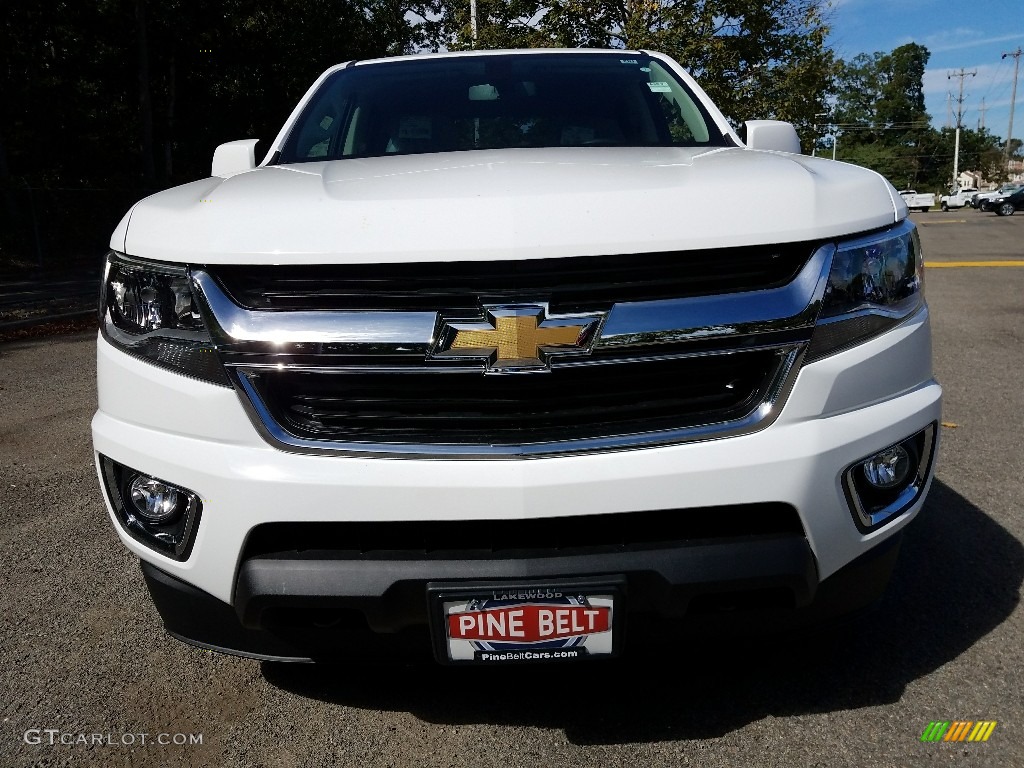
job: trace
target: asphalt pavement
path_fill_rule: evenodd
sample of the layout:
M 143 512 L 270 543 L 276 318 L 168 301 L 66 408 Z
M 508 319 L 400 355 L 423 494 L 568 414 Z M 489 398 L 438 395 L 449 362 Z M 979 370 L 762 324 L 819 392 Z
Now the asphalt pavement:
M 101 276 L 98 258 L 94 268 L 77 268 L 61 273 L 30 273 L 12 277 L 0 277 L 0 341 L 13 331 L 48 324 L 67 323 L 94 315 Z
M 92 460 L 88 422 L 96 407 L 93 333 L 0 343 L 0 636 L 1 768 L 9 766 L 595 766 L 1024 766 L 1024 609 L 1019 605 L 1024 574 L 1024 416 L 1024 215 L 1001 219 L 974 211 L 916 214 L 930 266 L 925 283 L 933 318 L 935 368 L 946 391 L 938 475 L 924 512 L 909 530 L 893 582 L 878 610 L 846 627 L 805 634 L 680 643 L 671 655 L 600 665 L 471 670 L 403 665 L 285 666 L 216 655 L 181 644 L 165 635 L 133 557 L 120 545 L 103 506 Z M 985 743 L 921 742 L 929 721 L 997 721 Z

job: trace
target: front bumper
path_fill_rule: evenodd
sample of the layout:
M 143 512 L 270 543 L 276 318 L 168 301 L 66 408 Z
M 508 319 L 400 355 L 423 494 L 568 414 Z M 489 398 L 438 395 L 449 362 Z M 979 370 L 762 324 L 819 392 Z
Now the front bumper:
M 890 524 L 866 534 L 856 528 L 842 487 L 841 474 L 851 464 L 940 420 L 941 390 L 931 374 L 931 345 L 927 309 L 894 329 L 851 349 L 803 367 L 779 419 L 767 429 L 736 437 L 637 450 L 510 461 L 388 459 L 291 454 L 269 446 L 257 433 L 233 390 L 194 381 L 129 357 L 100 339 L 98 346 L 99 409 L 93 421 L 94 450 L 122 464 L 193 490 L 202 498 L 203 514 L 189 559 L 180 563 L 146 548 L 114 523 L 125 546 L 168 577 L 192 586 L 233 612 L 248 584 L 265 580 L 269 571 L 242 560 L 247 540 L 255 527 L 272 523 L 448 520 L 503 521 L 670 510 L 675 514 L 727 505 L 782 503 L 796 509 L 803 534 L 799 538 L 815 574 L 809 577 L 803 555 L 757 578 L 789 580 L 795 605 L 806 601 L 816 586 L 902 529 L 920 511 L 925 494 Z M 744 555 L 738 550 L 718 561 L 716 580 L 733 574 L 742 583 Z M 541 575 L 574 575 L 580 570 L 579 560 L 556 565 L 548 560 Z M 630 563 L 600 563 L 595 572 L 629 572 Z M 680 583 L 691 582 L 692 562 L 679 560 Z M 486 575 L 520 575 L 507 564 Z M 793 574 L 801 574 L 803 586 L 794 586 Z M 424 571 L 409 583 L 431 576 Z
M 633 561 L 593 559 L 573 566 L 606 574 L 634 567 L 625 577 L 629 618 L 626 627 L 626 652 L 665 641 L 667 626 L 672 643 L 683 633 L 787 630 L 807 623 L 828 620 L 870 607 L 884 591 L 898 554 L 901 535 L 892 536 L 818 585 L 808 546 L 796 537 L 747 546 L 742 544 L 659 553 Z M 198 647 L 261 660 L 296 662 L 331 661 L 348 658 L 364 661 L 429 661 L 432 644 L 427 622 L 427 582 L 403 580 L 410 572 L 396 574 L 394 588 L 378 600 L 325 598 L 321 575 L 343 576 L 326 563 L 310 563 L 308 568 L 286 568 L 284 572 L 292 588 L 304 584 L 310 594 L 284 598 L 273 589 L 254 597 L 257 582 L 283 571 L 243 574 L 235 608 L 143 561 L 142 568 L 147 587 L 170 635 Z M 390 622 L 401 616 L 409 622 L 386 633 L 372 626 L 372 617 L 385 609 Z M 518 561 L 514 573 L 546 573 L 551 568 Z M 652 599 L 674 607 L 672 615 L 649 609 Z M 464 577 L 481 571 L 454 567 Z M 276 612 L 259 608 L 275 605 L 284 610 Z M 664 581 L 665 572 L 677 583 Z M 798 595 L 795 606 L 789 596 Z

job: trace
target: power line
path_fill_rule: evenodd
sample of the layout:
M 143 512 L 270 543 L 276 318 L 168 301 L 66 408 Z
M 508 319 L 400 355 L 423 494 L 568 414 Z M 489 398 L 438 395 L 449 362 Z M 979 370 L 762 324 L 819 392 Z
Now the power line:
M 995 71 L 990 74 L 988 87 L 983 96 L 983 98 L 987 98 L 992 95 L 992 90 L 1000 80 L 1003 69 L 1006 65 L 1005 60 L 1001 60 Z M 999 100 L 996 97 L 994 101 Z
M 945 152 L 934 152 L 936 153 L 916 154 L 878 154 L 872 153 L 869 159 L 900 160 L 928 159 L 939 160 L 953 160 L 953 154 Z M 980 157 L 984 152 L 976 152 L 970 153 Z M 854 155 L 858 152 L 855 148 L 848 151 Z
M 907 130 L 915 128 L 927 127 L 931 124 L 927 121 L 922 121 L 913 123 L 896 123 L 885 125 L 876 125 L 860 123 L 853 123 L 843 124 L 835 123 L 829 125 L 850 130 L 870 130 L 874 131 L 893 130 Z

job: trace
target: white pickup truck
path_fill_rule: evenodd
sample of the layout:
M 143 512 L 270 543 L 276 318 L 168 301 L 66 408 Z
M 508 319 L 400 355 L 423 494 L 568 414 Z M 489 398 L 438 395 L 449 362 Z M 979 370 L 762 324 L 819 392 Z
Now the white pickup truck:
M 141 559 L 148 588 L 171 635 L 201 646 L 263 659 L 403 661 L 421 654 L 447 664 L 531 663 L 649 653 L 644 628 L 654 616 L 687 623 L 789 620 L 862 607 L 878 596 L 894 563 L 902 530 L 923 508 L 939 436 L 941 388 L 934 378 L 920 239 L 895 188 L 869 169 L 803 155 L 792 124 L 751 120 L 742 139 L 684 69 L 663 55 L 638 51 L 538 51 L 417 55 L 343 64 L 323 73 L 257 165 L 251 138 L 217 148 L 210 177 L 158 193 L 135 205 L 112 235 L 104 282 L 98 350 L 99 409 L 92 423 L 97 469 L 111 519 L 125 545 Z M 721 205 L 741 185 L 778 191 L 754 207 Z
M 978 192 L 977 188 L 966 187 L 968 188 L 962 188 L 950 195 L 943 195 L 940 200 L 940 207 L 942 211 L 966 207 L 970 205 L 972 197 Z
M 916 190 L 908 189 L 906 190 L 900 190 L 899 194 L 907 205 L 910 210 L 918 210 L 926 212 L 935 206 L 935 195 L 932 193 L 918 193 Z

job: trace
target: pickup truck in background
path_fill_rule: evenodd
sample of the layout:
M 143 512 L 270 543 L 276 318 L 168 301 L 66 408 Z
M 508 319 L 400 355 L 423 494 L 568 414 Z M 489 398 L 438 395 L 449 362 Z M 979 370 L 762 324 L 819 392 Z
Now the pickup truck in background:
M 940 207 L 942 211 L 947 211 L 950 209 L 967 207 L 969 205 L 974 194 L 978 192 L 978 188 L 962 188 L 950 195 L 943 195 L 940 199 Z
M 916 190 L 908 189 L 906 190 L 900 190 L 899 194 L 902 198 L 910 210 L 918 210 L 926 212 L 935 206 L 935 195 L 931 193 L 918 193 Z

